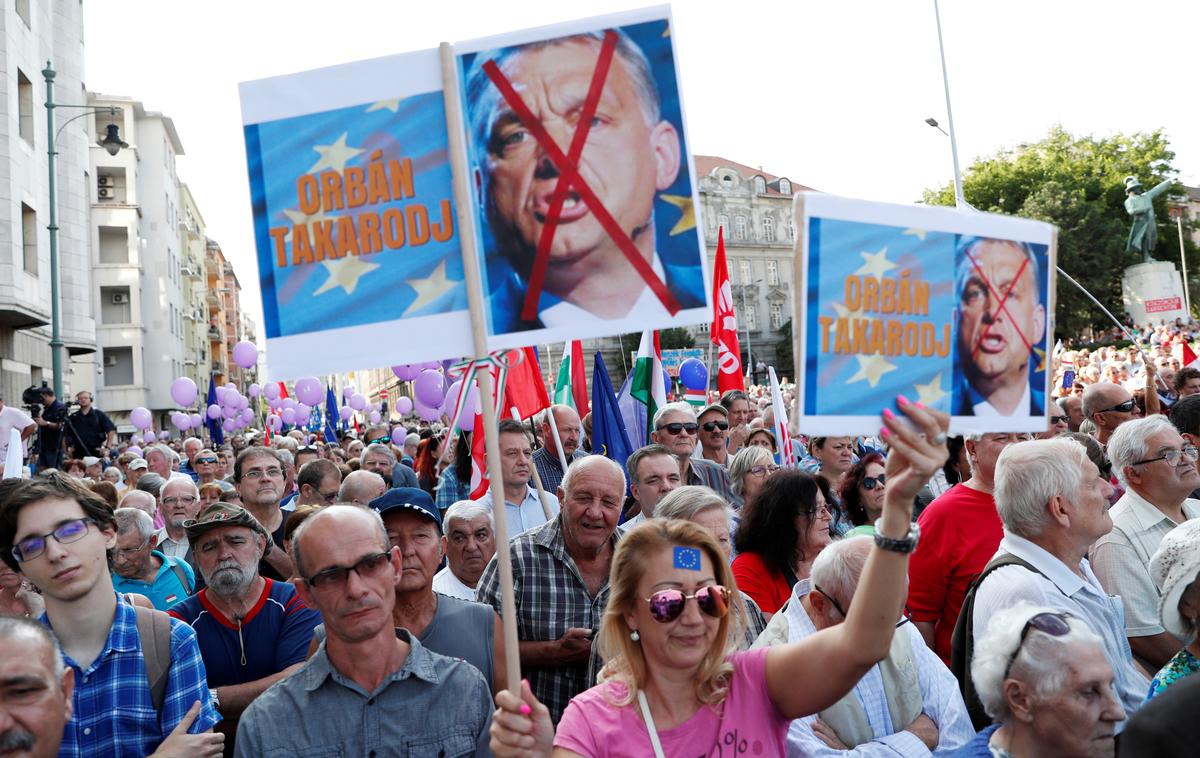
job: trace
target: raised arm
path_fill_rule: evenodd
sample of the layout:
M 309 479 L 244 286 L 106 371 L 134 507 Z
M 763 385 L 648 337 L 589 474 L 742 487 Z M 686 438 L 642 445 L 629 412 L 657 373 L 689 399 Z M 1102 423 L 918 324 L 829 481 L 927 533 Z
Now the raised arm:
M 887 656 L 895 626 L 902 609 L 907 583 L 908 555 L 875 547 L 870 553 L 845 622 L 795 643 L 772 648 L 768 654 L 766 676 L 769 695 L 783 716 L 794 719 L 820 711 L 844 696 L 873 665 Z M 883 411 L 883 437 L 891 447 L 886 466 L 887 484 L 884 507 L 876 535 L 900 540 L 910 532 L 914 497 L 949 456 L 944 439 L 950 417 L 898 397 L 898 407 L 907 421 L 888 410 Z

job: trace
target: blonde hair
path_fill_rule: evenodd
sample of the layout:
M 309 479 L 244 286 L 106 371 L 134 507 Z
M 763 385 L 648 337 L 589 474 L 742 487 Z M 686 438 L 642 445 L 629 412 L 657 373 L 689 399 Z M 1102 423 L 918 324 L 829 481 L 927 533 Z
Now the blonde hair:
M 618 544 L 613 558 L 610 579 L 610 594 L 600 631 L 599 645 L 605 664 L 598 677 L 599 682 L 611 680 L 625 684 L 626 694 L 612 705 L 621 706 L 631 704 L 648 680 L 647 664 L 640 645 L 632 640 L 625 615 L 645 600 L 639 596 L 638 587 L 644 574 L 648 556 L 676 546 L 695 547 L 706 553 L 714 569 L 717 583 L 730 590 L 730 611 L 720 621 L 715 639 L 699 668 L 695 679 L 697 699 L 708 705 L 719 705 L 726 696 L 733 668 L 726 658 L 731 649 L 730 642 L 741 638 L 734 628 L 736 619 L 743 618 L 745 611 L 730 568 L 717 542 L 708 530 L 690 521 L 654 519 L 645 522 L 627 532 Z

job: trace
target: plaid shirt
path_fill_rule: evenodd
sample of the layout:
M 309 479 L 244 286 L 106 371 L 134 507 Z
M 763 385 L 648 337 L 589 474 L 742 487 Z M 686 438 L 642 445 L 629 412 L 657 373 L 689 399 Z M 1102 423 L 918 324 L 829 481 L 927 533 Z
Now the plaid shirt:
M 710 489 L 731 505 L 740 500 L 732 491 L 731 482 L 727 468 L 717 463 L 704 459 L 689 458 L 689 469 L 686 484 L 704 486 Z
M 550 641 L 559 639 L 568 628 L 589 628 L 598 631 L 606 606 L 610 589 L 607 579 L 594 597 L 590 594 L 579 570 L 567 551 L 562 533 L 561 516 L 518 536 L 510 542 L 518 633 L 520 641 Z M 525 669 L 533 694 L 549 709 L 552 720 L 557 723 L 571 698 L 592 686 L 594 682 L 591 673 L 600 671 L 593 644 L 593 661 L 589 664 L 576 664 L 547 669 Z M 478 585 L 477 594 L 479 601 L 492 605 L 499 614 L 501 607 L 501 593 L 497 562 L 494 556 L 485 569 Z M 611 538 L 614 548 L 621 535 L 617 529 Z
M 435 493 L 435 504 L 439 511 L 444 512 L 456 502 L 468 499 L 470 491 L 470 481 L 460 483 L 458 479 L 454 465 L 450 465 L 441 473 Z
M 565 474 L 557 454 L 552 454 L 543 446 L 533 453 L 532 458 L 542 482 L 543 488 L 547 493 L 557 495 L 558 489 Z M 578 448 L 568 460 L 568 465 L 581 458 L 586 457 L 586 453 Z
M 141 758 L 151 754 L 179 723 L 195 700 L 202 702 L 201 711 L 188 732 L 195 734 L 209 730 L 222 719 L 213 707 L 195 634 L 191 627 L 175 619 L 171 620 L 171 662 L 160 715 L 154 709 L 133 607 L 118 599 L 115 616 L 104 649 L 86 670 L 65 654 L 63 659 L 74 671 L 73 716 L 65 726 L 59 758 Z M 44 613 L 40 622 L 53 629 Z

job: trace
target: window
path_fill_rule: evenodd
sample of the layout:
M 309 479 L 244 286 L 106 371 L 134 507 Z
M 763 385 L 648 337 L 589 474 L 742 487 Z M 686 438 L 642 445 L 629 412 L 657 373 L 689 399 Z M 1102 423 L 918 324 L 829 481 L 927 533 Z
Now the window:
M 27 28 L 31 28 L 30 15 L 30 0 L 16 0 L 15 8 L 18 15 L 24 23 Z
M 745 240 L 747 235 L 747 218 L 743 215 L 739 215 L 735 217 L 734 228 L 734 236 L 736 240 Z
M 124 167 L 99 167 L 97 175 L 97 202 L 102 204 L 107 203 L 127 203 L 126 173 Z
M 772 329 L 778 329 L 782 328 L 784 320 L 783 313 L 783 308 L 782 304 L 776 303 L 770 304 L 770 321 Z
M 767 284 L 778 287 L 779 283 L 778 261 L 774 260 L 767 260 L 766 264 Z
M 765 242 L 775 242 L 775 222 L 774 218 L 768 215 L 764 215 L 762 219 L 763 238 Z
M 132 347 L 105 347 L 103 350 L 104 382 L 106 386 L 130 385 L 134 383 L 132 352 Z
M 734 178 L 728 174 L 724 174 L 721 178 L 721 183 L 723 187 L 728 188 L 732 188 L 734 184 Z
M 755 192 L 759 194 L 765 194 L 766 190 L 766 182 L 764 178 L 760 176 L 755 176 L 753 181 L 754 185 Z
M 129 264 L 129 236 L 127 227 L 117 227 L 99 226 L 99 262 L 103 264 Z
M 718 227 L 724 229 L 727 235 L 730 230 L 729 221 L 729 216 L 726 214 L 719 214 L 717 218 Z
M 132 324 L 132 313 L 130 293 L 130 287 L 100 287 L 100 319 L 102 325 L 125 324 Z
M 747 330 L 757 330 L 757 309 L 755 304 L 748 304 L 746 308 L 742 309 L 738 316 L 739 324 L 744 324 Z
M 788 224 L 788 237 L 790 241 L 795 241 L 795 229 L 793 221 L 789 219 Z
M 36 276 L 38 272 L 38 247 L 37 243 L 38 229 L 36 211 L 22 202 L 21 206 L 22 220 L 22 242 L 24 270 Z
M 34 142 L 34 121 L 33 112 L 34 104 L 33 87 L 32 83 L 22 71 L 18 68 L 17 73 L 19 131 L 20 137 L 32 146 Z
M 787 195 L 791 195 L 792 193 L 791 185 L 789 180 L 785 178 L 781 178 L 779 181 L 779 193 Z
M 739 261 L 739 283 L 746 285 L 750 284 L 752 276 L 751 261 L 747 259 L 743 259 Z

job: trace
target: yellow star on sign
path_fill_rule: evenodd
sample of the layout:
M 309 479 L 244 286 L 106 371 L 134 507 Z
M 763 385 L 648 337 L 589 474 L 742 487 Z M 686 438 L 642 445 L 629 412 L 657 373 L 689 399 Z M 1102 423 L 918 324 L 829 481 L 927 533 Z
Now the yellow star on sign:
M 948 394 L 941 388 L 942 372 L 939 372 L 929 383 L 925 384 L 915 383 L 914 385 L 918 394 L 918 401 L 928 406 L 932 407 Z
M 320 211 L 313 215 L 307 215 L 297 210 L 286 209 L 282 212 L 291 222 L 293 226 L 305 226 L 311 235 L 313 223 L 320 223 L 330 218 Z M 292 233 L 291 229 L 287 229 L 284 236 L 285 244 L 289 241 Z
M 910 228 L 903 231 L 902 234 L 918 237 L 921 241 L 925 241 L 927 233 L 927 230 L 914 228 Z
M 363 152 L 362 149 L 346 146 L 347 133 L 343 133 L 332 145 L 314 145 L 313 149 L 320 154 L 320 158 L 306 173 L 316 173 L 322 170 L 327 169 L 339 172 L 344 170 L 346 162 Z
M 861 305 L 859 309 L 851 310 L 841 303 L 835 302 L 831 304 L 838 318 L 857 318 L 862 316 L 862 312 Z
M 1046 352 L 1042 349 L 1034 346 L 1034 352 L 1038 360 L 1038 364 L 1036 370 L 1038 372 L 1042 372 L 1046 370 Z
M 387 99 L 376 102 L 367 108 L 366 112 L 370 112 L 387 109 L 394 113 L 398 112 L 399 98 L 394 98 L 392 99 Z
M 883 247 L 878 253 L 871 253 L 864 251 L 860 253 L 865 262 L 859 269 L 854 272 L 855 275 L 872 276 L 877 278 L 881 277 L 890 270 L 896 268 L 896 264 L 887 260 L 887 247 Z
M 443 259 L 428 277 L 407 279 L 406 283 L 416 292 L 416 298 L 405 310 L 402 315 L 406 317 L 426 307 L 454 289 L 460 282 L 449 280 L 446 275 L 446 263 Z
M 323 294 L 340 285 L 348 296 L 353 294 L 361 277 L 367 273 L 380 267 L 379 264 L 363 262 L 358 256 L 348 255 L 343 258 L 331 261 L 321 261 L 330 275 L 323 284 L 314 292 L 314 296 Z
M 876 387 L 884 374 L 894 371 L 898 368 L 881 356 L 877 355 L 863 356 L 855 356 L 859 365 L 858 371 L 846 382 L 848 384 L 866 380 L 871 388 Z
M 665 194 L 660 196 L 663 201 L 680 209 L 681 217 L 669 232 L 669 236 L 675 236 L 696 227 L 694 206 L 693 199 L 689 196 L 669 195 Z

